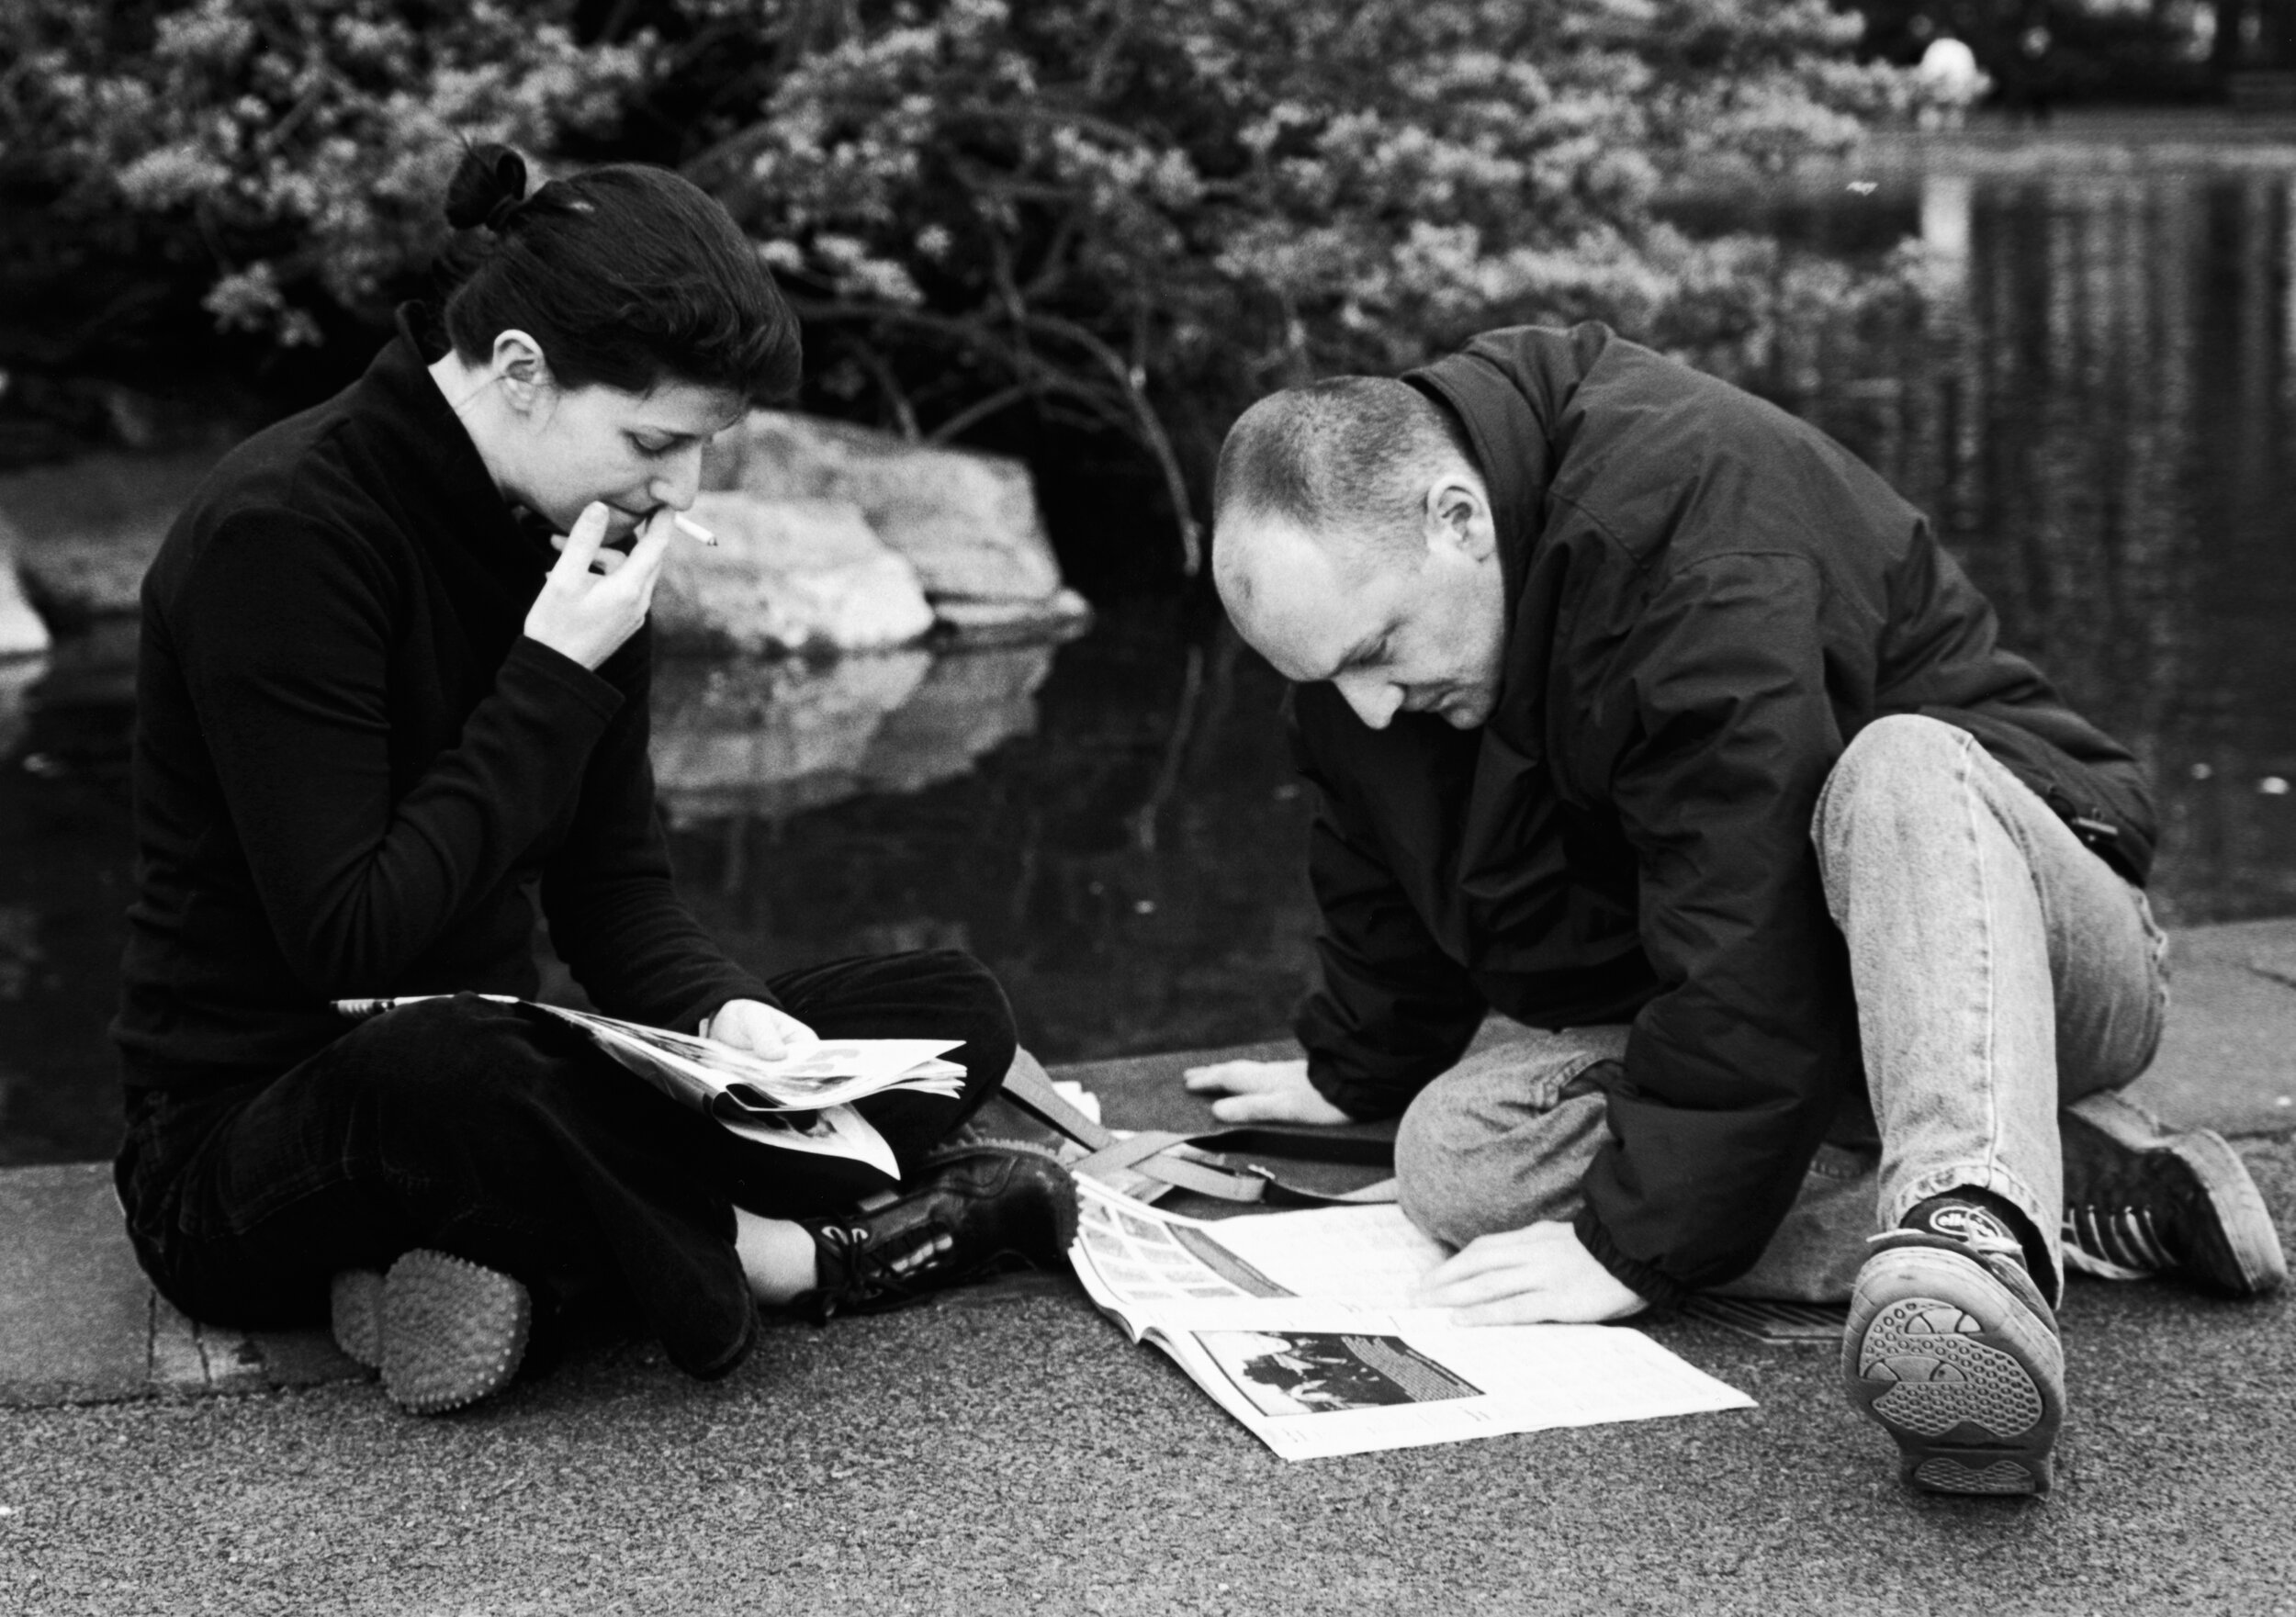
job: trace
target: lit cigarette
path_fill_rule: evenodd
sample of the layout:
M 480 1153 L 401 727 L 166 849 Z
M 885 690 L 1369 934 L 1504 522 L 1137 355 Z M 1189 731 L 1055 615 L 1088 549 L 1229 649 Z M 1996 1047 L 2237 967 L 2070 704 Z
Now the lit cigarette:
M 675 526 L 692 537 L 709 546 L 716 546 L 719 541 L 712 531 L 692 521 L 682 513 L 672 513 L 672 520 Z

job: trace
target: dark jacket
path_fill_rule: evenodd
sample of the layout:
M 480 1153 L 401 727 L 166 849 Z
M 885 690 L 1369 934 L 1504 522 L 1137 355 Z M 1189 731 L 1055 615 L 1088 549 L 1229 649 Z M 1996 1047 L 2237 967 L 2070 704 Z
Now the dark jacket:
M 1590 326 L 1500 331 L 1405 378 L 1457 414 L 1490 486 L 1511 610 L 1500 702 L 1485 726 L 1460 733 L 1433 715 L 1400 714 L 1384 732 L 1367 728 L 1328 683 L 1293 691 L 1294 737 L 1303 769 L 1322 789 L 1310 864 L 1322 915 L 1322 986 L 1303 1003 L 1297 1026 L 1318 1089 L 1356 1117 L 1391 1114 L 1459 1055 L 1488 1006 L 1536 1027 L 1632 1021 L 1623 1075 L 1609 1090 L 1610 1139 L 1589 1171 L 1580 1237 L 1616 1276 L 1660 1305 L 1750 1268 L 1775 1230 L 1840 1101 L 1863 1084 L 1846 952 L 1824 904 L 1810 827 L 1818 789 L 1851 736 L 1881 714 L 1921 712 L 1967 728 L 2133 880 L 2150 865 L 2154 812 L 2132 755 L 2066 708 L 2034 668 L 1996 646 L 1996 616 L 1913 509 L 1870 469 L 1817 430 L 1734 387 Z
M 276 1076 L 345 1031 L 331 999 L 469 989 L 531 994 L 536 895 L 557 949 L 602 1010 L 687 1029 L 730 998 L 771 996 L 714 946 L 674 898 L 647 755 L 650 640 L 643 629 L 594 672 L 524 636 L 521 625 L 555 554 L 537 527 L 514 520 L 465 430 L 426 372 L 426 352 L 402 313 L 400 334 L 342 395 L 252 437 L 219 463 L 174 525 L 144 582 L 133 765 L 138 871 L 116 1035 L 130 1084 L 178 1084 Z

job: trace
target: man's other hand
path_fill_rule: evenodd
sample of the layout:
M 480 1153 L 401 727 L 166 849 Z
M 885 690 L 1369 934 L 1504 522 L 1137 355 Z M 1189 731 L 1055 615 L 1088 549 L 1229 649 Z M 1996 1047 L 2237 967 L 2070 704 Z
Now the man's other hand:
M 1349 1115 L 1329 1102 L 1309 1082 L 1305 1059 L 1276 1061 L 1240 1060 L 1188 1069 L 1184 1074 L 1185 1086 L 1193 1094 L 1224 1095 L 1213 1105 L 1214 1117 L 1226 1123 L 1269 1122 L 1332 1126 L 1352 1121 Z
M 1458 1324 L 1502 1325 L 1551 1322 L 1600 1322 L 1622 1318 L 1646 1308 L 1645 1299 L 1609 1273 L 1586 1249 L 1569 1224 L 1544 1222 L 1477 1238 L 1422 1280 L 1414 1301 L 1422 1306 L 1453 1308 Z

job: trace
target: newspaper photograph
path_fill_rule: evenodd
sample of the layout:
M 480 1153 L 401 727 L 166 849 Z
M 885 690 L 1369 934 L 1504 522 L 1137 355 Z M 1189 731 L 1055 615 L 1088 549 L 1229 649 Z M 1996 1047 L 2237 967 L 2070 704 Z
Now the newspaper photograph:
M 1199 1221 L 1135 1202 L 1086 1178 L 1078 1181 L 1084 1207 L 1071 1260 L 1089 1296 L 1134 1339 L 1167 1353 L 1199 1387 L 1283 1458 L 1300 1460 L 1548 1429 L 1750 1408 L 1753 1401 L 1630 1328 L 1608 1325 L 1471 1327 L 1451 1324 L 1449 1310 L 1413 1306 L 1412 1288 L 1446 1254 L 1390 1204 Z

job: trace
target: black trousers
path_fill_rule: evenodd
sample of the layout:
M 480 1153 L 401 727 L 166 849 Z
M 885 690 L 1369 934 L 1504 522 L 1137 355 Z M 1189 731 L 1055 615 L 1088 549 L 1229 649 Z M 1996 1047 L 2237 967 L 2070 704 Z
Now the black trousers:
M 729 1371 L 748 1352 L 756 1315 L 733 1244 L 735 1204 L 776 1218 L 833 1215 L 888 1183 L 868 1166 L 744 1142 L 625 1072 L 567 1023 L 527 1008 L 465 995 L 403 1007 L 358 1027 L 279 1078 L 197 1094 L 135 1091 L 116 1175 L 137 1254 L 160 1292 L 193 1318 L 243 1329 L 280 1329 L 324 1320 L 331 1277 L 344 1268 L 380 1268 L 415 1246 L 442 1250 L 518 1277 L 543 1304 L 603 1297 L 633 1307 L 681 1369 L 706 1377 Z M 994 978 L 967 954 L 932 951 L 838 961 L 789 973 L 771 984 L 785 1009 L 826 1037 L 963 1039 L 949 1057 L 967 1069 L 960 1098 L 890 1094 L 858 1103 L 907 1172 L 999 1086 L 1017 1047 L 1009 1006 Z

